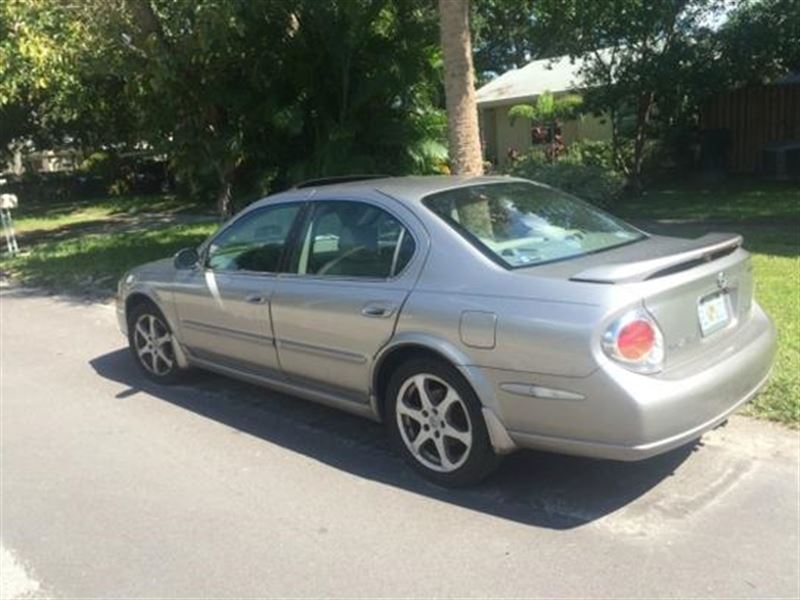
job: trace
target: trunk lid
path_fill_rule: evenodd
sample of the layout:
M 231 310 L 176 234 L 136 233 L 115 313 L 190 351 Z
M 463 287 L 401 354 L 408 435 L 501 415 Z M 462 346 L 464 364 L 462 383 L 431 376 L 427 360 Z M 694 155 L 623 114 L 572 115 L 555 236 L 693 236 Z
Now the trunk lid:
M 665 369 L 685 363 L 706 352 L 719 350 L 732 339 L 738 329 L 749 317 L 753 294 L 752 269 L 748 253 L 741 248 L 742 239 L 740 235 L 716 233 L 694 239 L 685 239 L 657 236 L 620 248 L 563 262 L 531 269 L 531 274 L 563 277 L 576 282 L 620 286 L 641 299 L 649 312 L 655 317 L 664 336 L 665 352 Z M 709 321 L 709 313 L 718 318 L 727 314 L 727 319 L 722 322 Z M 702 310 L 704 325 L 700 322 Z
M 714 258 L 714 252 L 703 263 L 695 264 L 684 270 L 649 279 L 633 286 L 639 287 L 645 306 L 658 322 L 664 336 L 665 350 L 665 369 L 686 363 L 707 352 L 719 350 L 733 338 L 741 325 L 749 318 L 753 295 L 752 269 L 749 254 L 739 247 L 732 252 Z M 709 321 L 709 313 L 716 318 Z
M 569 278 L 574 281 L 615 284 L 636 282 L 652 279 L 687 270 L 730 254 L 742 245 L 742 237 L 735 234 L 711 233 L 693 240 L 660 236 L 654 236 L 634 249 L 637 253 L 635 260 L 620 262 L 607 254 L 600 264 L 583 269 Z

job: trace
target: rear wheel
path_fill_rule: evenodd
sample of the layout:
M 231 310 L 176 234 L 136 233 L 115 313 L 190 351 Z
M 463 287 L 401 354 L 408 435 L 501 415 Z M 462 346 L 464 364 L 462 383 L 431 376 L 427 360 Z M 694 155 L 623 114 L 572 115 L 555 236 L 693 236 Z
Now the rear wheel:
M 499 461 L 491 446 L 478 399 L 468 383 L 454 367 L 441 361 L 413 360 L 399 367 L 390 380 L 387 392 L 386 422 L 392 438 L 403 457 L 414 470 L 435 483 L 446 486 L 461 486 L 476 483 L 485 477 L 495 468 Z
M 173 334 L 160 310 L 150 303 L 142 303 L 133 308 L 128 319 L 128 328 L 129 348 L 138 366 L 149 379 L 160 383 L 169 384 L 176 383 L 181 380 L 184 373 L 177 363 L 174 350 Z

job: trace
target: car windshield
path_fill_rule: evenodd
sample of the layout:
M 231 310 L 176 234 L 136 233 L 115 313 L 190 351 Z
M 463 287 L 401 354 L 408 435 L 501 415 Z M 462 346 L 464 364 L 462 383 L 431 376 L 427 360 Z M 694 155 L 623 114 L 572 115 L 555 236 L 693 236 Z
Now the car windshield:
M 510 267 L 524 267 L 593 253 L 636 241 L 645 237 L 642 233 L 608 214 L 576 198 L 549 188 L 531 183 L 516 182 L 484 184 L 462 187 L 430 195 L 423 200 L 424 204 L 485 253 Z

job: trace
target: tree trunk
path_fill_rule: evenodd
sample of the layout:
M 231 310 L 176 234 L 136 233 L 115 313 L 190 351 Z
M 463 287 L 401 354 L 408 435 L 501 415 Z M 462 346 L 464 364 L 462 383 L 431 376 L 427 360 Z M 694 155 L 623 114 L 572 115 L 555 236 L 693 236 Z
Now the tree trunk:
M 138 32 L 144 40 L 151 35 L 155 36 L 160 49 L 163 53 L 172 54 L 172 49 L 166 37 L 161 24 L 149 0 L 125 0 L 138 27 Z
M 483 165 L 474 80 L 474 73 L 469 25 L 469 0 L 439 0 L 440 29 L 444 63 L 444 78 L 448 126 L 449 156 L 452 175 L 483 175 Z M 493 238 L 490 209 L 486 199 L 477 197 L 459 208 L 459 220 L 472 233 L 480 237 Z
M 644 93 L 640 96 L 637 114 L 636 133 L 634 143 L 634 155 L 630 181 L 633 191 L 639 193 L 642 188 L 642 182 L 641 178 L 644 155 L 644 148 L 646 140 L 646 130 L 653 105 L 654 97 L 653 91 Z
M 217 191 L 217 211 L 220 218 L 223 222 L 230 218 L 233 214 L 232 181 L 233 177 L 230 169 L 222 167 L 217 167 L 219 187 Z
M 217 208 L 221 221 L 225 221 L 233 215 L 232 194 L 232 187 L 230 181 L 222 181 L 217 194 Z
M 483 166 L 474 81 L 474 74 L 469 23 L 469 0 L 439 0 L 441 42 L 444 61 L 444 78 L 448 124 L 448 132 L 451 173 L 459 175 L 483 175 Z
M 615 168 L 619 169 L 623 173 L 627 174 L 627 166 L 623 158 L 618 134 L 619 130 L 618 112 L 612 107 L 609 111 L 609 116 L 611 127 L 611 142 L 612 162 Z

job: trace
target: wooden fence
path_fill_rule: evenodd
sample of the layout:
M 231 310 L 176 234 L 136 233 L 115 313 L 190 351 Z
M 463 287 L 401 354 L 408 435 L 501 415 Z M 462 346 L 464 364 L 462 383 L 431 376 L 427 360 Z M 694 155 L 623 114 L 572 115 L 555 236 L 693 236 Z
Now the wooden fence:
M 800 140 L 800 84 L 751 86 L 729 91 L 716 97 L 704 107 L 701 118 L 701 125 L 703 130 L 727 130 L 730 135 L 730 144 L 728 149 L 727 164 L 730 171 L 736 173 L 753 173 L 759 171 L 761 164 L 761 153 L 767 143 L 788 140 Z

